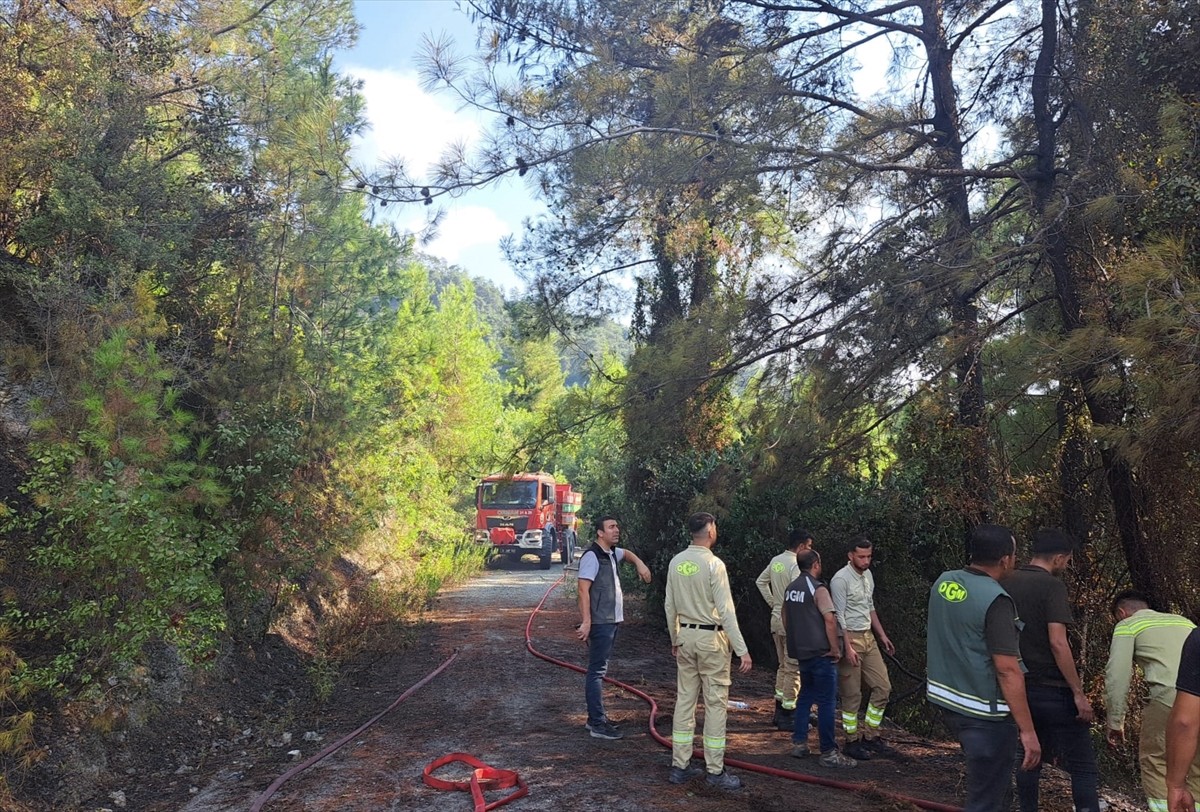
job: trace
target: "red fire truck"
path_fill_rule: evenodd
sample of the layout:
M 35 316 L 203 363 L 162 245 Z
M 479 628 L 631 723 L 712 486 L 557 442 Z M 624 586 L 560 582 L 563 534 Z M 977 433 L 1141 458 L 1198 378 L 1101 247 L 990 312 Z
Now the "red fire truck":
M 552 474 L 538 473 L 501 474 L 485 477 L 476 489 L 477 510 L 474 537 L 476 542 L 490 545 L 489 557 L 510 556 L 517 559 L 526 554 L 535 554 L 540 558 L 541 569 L 550 569 L 555 543 L 545 529 L 552 522 L 560 531 L 576 525 L 576 514 L 582 501 L 581 494 L 572 490 L 569 484 L 556 482 Z M 571 562 L 574 551 L 564 552 L 560 551 L 564 565 Z

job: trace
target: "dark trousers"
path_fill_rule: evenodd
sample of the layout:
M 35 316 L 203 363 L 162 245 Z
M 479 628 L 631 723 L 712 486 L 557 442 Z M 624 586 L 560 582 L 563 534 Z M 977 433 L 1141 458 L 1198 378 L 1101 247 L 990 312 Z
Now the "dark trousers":
M 1099 809 L 1098 788 L 1098 769 L 1089 725 L 1079 721 L 1070 688 L 1038 685 L 1026 682 L 1026 690 L 1032 719 L 1042 750 L 1042 763 L 1055 763 L 1070 774 L 1074 807 L 1077 812 L 1095 812 Z M 1029 771 L 1018 769 L 1016 773 L 1017 795 L 1021 812 L 1038 812 L 1041 764 L 1035 770 Z M 1023 757 L 1023 749 L 1019 748 L 1019 756 Z
M 1018 739 L 1017 728 L 1011 717 L 1000 720 L 990 720 L 973 717 L 946 710 L 944 716 L 947 725 L 958 739 L 965 759 L 966 773 L 966 798 L 962 812 L 1010 812 L 1012 798 L 1012 775 Z
M 837 697 L 838 669 L 836 665 L 830 658 L 822 656 L 799 661 L 798 666 L 801 682 L 801 688 L 797 701 L 794 719 L 794 728 L 792 740 L 794 744 L 807 744 L 809 724 L 809 712 L 814 703 L 817 707 L 819 746 L 821 753 L 836 749 L 835 732 L 835 709 Z
M 593 624 L 590 628 L 588 643 L 589 650 L 588 665 L 585 680 L 585 697 L 587 708 L 589 725 L 597 725 L 606 720 L 602 697 L 603 679 L 607 673 L 609 660 L 613 649 L 619 623 Z

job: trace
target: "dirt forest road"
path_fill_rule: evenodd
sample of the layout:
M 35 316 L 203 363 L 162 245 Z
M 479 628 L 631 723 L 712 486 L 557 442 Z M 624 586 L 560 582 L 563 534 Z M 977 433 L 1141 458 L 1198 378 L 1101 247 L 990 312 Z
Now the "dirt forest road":
M 502 808 L 513 812 L 685 810 L 699 812 L 912 809 L 880 793 L 880 789 L 948 804 L 961 803 L 961 762 L 955 745 L 924 741 L 899 731 L 891 731 L 902 757 L 865 762 L 856 770 L 830 771 L 789 757 L 790 735 L 770 729 L 772 671 L 758 664 L 749 676 L 735 675 L 731 696 L 749 701 L 750 709 L 729 712 L 729 756 L 767 766 L 861 784 L 862 792 L 848 792 L 738 770 L 746 785 L 734 793 L 711 789 L 700 779 L 679 787 L 666 782 L 670 755 L 648 733 L 649 708 L 644 702 L 610 685 L 605 692 L 609 714 L 627 735 L 617 742 L 591 738 L 586 731 L 581 675 L 531 656 L 524 647 L 524 631 L 530 612 L 563 571 L 559 564 L 543 572 L 532 559 L 495 569 L 441 595 L 418 642 L 399 655 L 380 656 L 347 676 L 323 717 L 322 743 L 295 743 L 305 759 L 381 711 L 458 649 L 461 655 L 447 670 L 333 755 L 287 782 L 263 808 L 264 812 L 380 812 L 471 812 L 470 794 L 437 792 L 421 783 L 423 767 L 442 754 L 462 751 L 498 768 L 517 771 L 529 786 L 529 794 Z M 627 600 L 627 620 L 618 639 L 609 675 L 651 694 L 659 702 L 658 730 L 669 738 L 675 667 L 658 613 L 645 611 L 640 601 Z M 280 752 L 274 764 L 266 758 L 245 774 L 229 769 L 201 787 L 182 812 L 246 811 L 272 780 L 292 766 Z M 569 575 L 536 618 L 532 629 L 534 646 L 549 656 L 584 664 L 587 650 L 572 637 L 576 618 L 573 575 Z M 1053 797 L 1067 793 L 1048 791 L 1044 810 L 1067 809 Z M 449 767 L 438 773 L 443 778 L 463 778 L 467 771 Z M 489 803 L 508 793 L 501 790 L 487 794 Z

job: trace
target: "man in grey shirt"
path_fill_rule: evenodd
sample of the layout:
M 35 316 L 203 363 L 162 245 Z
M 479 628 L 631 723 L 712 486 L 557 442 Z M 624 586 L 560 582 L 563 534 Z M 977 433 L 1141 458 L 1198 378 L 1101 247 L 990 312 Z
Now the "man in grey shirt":
M 620 532 L 617 520 L 608 514 L 596 519 L 596 539 L 580 559 L 578 578 L 578 604 L 581 616 L 577 637 L 589 645 L 589 661 L 585 679 L 585 697 L 588 713 L 586 726 L 592 737 L 606 739 L 619 739 L 623 736 L 606 716 L 603 705 L 602 686 L 615 640 L 618 626 L 623 620 L 623 597 L 617 569 L 622 561 L 633 563 L 642 582 L 650 583 L 651 573 L 642 560 L 632 552 L 617 546 Z
M 873 543 L 865 536 L 858 536 L 849 543 L 847 550 L 848 563 L 831 578 L 830 589 L 834 606 L 845 637 L 845 655 L 838 665 L 843 728 L 846 738 L 845 753 L 856 760 L 870 759 L 872 755 L 892 755 L 896 752 L 880 738 L 880 727 L 891 689 L 890 679 L 881 649 L 892 655 L 896 651 L 880 622 L 873 603 L 874 582 L 870 567 L 873 555 Z M 870 694 L 861 731 L 858 718 L 865 688 Z

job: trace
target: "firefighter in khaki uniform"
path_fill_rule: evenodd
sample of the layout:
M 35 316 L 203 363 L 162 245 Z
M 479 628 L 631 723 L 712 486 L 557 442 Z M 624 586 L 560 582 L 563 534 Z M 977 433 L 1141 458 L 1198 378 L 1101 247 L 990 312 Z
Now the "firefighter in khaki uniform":
M 775 714 L 771 723 L 778 729 L 791 731 L 794 727 L 794 714 L 800 689 L 800 679 L 797 662 L 787 654 L 787 641 L 782 618 L 783 596 L 788 586 L 801 575 L 796 560 L 796 554 L 802 550 L 812 549 L 813 539 L 808 530 L 794 529 L 789 534 L 786 550 L 772 558 L 755 582 L 764 599 L 771 607 L 770 627 L 779 665 L 776 672 L 775 691 Z
M 1158 612 L 1150 609 L 1146 596 L 1132 590 L 1120 592 L 1110 605 L 1116 620 L 1106 669 L 1105 686 L 1107 717 L 1106 740 L 1112 748 L 1124 743 L 1124 725 L 1134 665 L 1140 666 L 1148 691 L 1148 698 L 1143 708 L 1139 738 L 1139 763 L 1143 788 L 1151 812 L 1168 812 L 1166 733 L 1168 718 L 1175 699 L 1182 648 L 1196 624 L 1181 615 Z
M 704 701 L 704 751 L 708 783 L 722 789 L 738 789 L 742 781 L 724 770 L 725 733 L 732 650 L 740 659 L 739 672 L 746 673 L 751 670 L 752 661 L 739 629 L 725 565 L 711 552 L 717 537 L 716 520 L 710 513 L 697 513 L 688 518 L 687 526 L 693 544 L 673 558 L 668 569 L 665 602 L 666 619 L 677 664 L 677 694 L 673 720 L 673 751 L 669 782 L 680 784 L 701 772 L 690 765 L 694 744 L 696 702 L 702 690 Z

